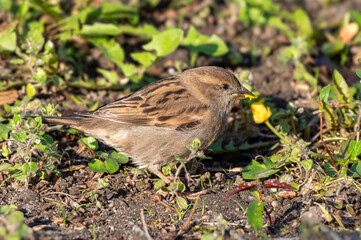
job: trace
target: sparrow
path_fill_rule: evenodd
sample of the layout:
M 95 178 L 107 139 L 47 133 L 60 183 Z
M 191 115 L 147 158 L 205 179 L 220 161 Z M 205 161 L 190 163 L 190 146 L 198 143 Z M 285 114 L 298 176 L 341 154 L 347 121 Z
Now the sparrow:
M 67 125 L 90 135 L 115 149 L 119 152 L 131 158 L 134 163 L 140 168 L 146 168 L 162 179 L 167 179 L 161 171 L 161 167 L 175 161 L 175 154 L 184 159 L 189 156 L 190 150 L 186 148 L 184 144 L 190 145 L 195 138 L 199 139 L 201 143 L 199 150 L 204 150 L 217 139 L 226 123 L 227 116 L 237 100 L 253 94 L 241 85 L 238 79 L 230 72 L 220 67 L 206 66 L 187 70 L 177 75 L 154 82 L 127 96 L 105 105 L 94 111 L 88 112 L 80 112 L 68 117 L 42 117 L 44 123 L 62 125 Z

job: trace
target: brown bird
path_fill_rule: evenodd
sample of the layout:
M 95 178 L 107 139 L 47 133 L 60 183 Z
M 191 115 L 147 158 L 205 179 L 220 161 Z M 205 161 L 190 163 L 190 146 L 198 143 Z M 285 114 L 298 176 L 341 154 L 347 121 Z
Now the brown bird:
M 161 171 L 161 167 L 175 161 L 175 155 L 185 158 L 191 153 L 183 144 L 190 144 L 197 137 L 201 143 L 200 151 L 205 149 L 216 140 L 226 122 L 227 116 L 237 99 L 244 98 L 245 94 L 254 95 L 243 87 L 233 74 L 223 68 L 210 66 L 191 69 L 178 75 L 160 80 L 144 87 L 130 95 L 108 104 L 92 112 L 82 112 L 70 117 L 43 117 L 44 123 L 67 125 L 84 132 L 96 138 L 115 149 L 119 152 L 132 158 L 133 162 L 140 168 L 146 168 L 163 179 L 165 178 Z

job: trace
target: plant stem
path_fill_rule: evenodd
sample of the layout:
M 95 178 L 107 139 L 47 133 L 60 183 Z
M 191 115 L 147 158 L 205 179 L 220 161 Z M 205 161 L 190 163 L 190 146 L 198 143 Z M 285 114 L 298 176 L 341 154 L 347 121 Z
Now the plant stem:
M 288 144 L 292 146 L 294 145 L 294 144 L 286 139 L 285 138 L 285 137 L 278 132 L 270 123 L 269 120 L 266 120 L 265 123 L 274 134 L 276 135 L 282 140 Z

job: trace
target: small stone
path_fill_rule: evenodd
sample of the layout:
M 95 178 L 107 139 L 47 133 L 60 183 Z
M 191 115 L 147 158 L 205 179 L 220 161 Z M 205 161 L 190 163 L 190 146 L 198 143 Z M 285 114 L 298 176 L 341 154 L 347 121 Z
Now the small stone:
M 237 186 L 244 182 L 243 178 L 239 175 L 238 176 L 237 174 L 236 179 L 234 183 L 234 185 L 238 185 Z
M 271 203 L 275 201 L 274 197 L 273 197 L 269 195 L 265 197 L 264 201 L 268 203 Z
M 275 210 L 278 206 L 280 204 L 276 201 L 272 201 L 271 204 Z
M 216 181 L 221 182 L 224 178 L 224 173 L 218 172 L 215 174 Z
M 296 196 L 296 192 L 292 191 L 280 191 L 277 193 L 278 197 L 282 197 L 286 199 L 292 199 Z
M 310 210 L 304 213 L 300 216 L 300 221 L 303 223 L 307 223 L 311 225 L 316 225 L 321 223 L 323 219 L 322 218 L 321 216 L 319 207 L 313 206 L 308 209 Z

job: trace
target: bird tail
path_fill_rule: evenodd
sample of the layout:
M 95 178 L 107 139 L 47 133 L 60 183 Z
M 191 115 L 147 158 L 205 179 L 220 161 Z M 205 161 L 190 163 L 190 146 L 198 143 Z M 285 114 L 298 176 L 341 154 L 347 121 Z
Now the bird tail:
M 80 116 L 61 117 L 50 117 L 42 116 L 42 122 L 47 124 L 58 125 L 70 125 L 70 126 L 79 124 L 79 120 L 80 121 L 84 118 Z

